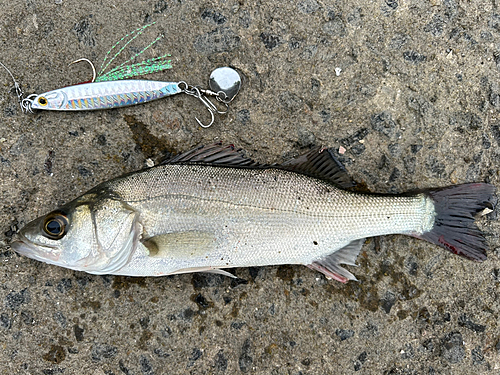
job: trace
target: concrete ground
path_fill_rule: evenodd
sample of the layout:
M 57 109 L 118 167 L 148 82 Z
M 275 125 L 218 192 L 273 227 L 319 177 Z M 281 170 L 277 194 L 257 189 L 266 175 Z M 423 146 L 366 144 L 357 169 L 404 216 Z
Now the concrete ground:
M 123 52 L 124 59 L 133 55 L 160 34 L 166 36 L 145 54 L 148 58 L 170 52 L 174 69 L 150 77 L 205 86 L 212 69 L 227 65 L 237 68 L 243 77 L 243 88 L 225 116 L 218 116 L 212 128 L 202 130 L 194 120 L 195 115 L 207 121 L 209 112 L 194 98 L 182 95 L 139 106 L 98 112 L 25 114 L 19 109 L 10 76 L 0 69 L 0 344 L 0 374 L 219 374 L 500 374 L 500 304 L 500 247 L 497 211 L 480 220 L 491 249 L 484 263 L 469 262 L 423 241 L 397 235 L 367 240 L 358 259 L 359 267 L 349 267 L 360 281 L 342 285 L 302 266 L 289 266 L 235 269 L 238 280 L 203 274 L 154 278 L 98 277 L 53 266 L 15 255 L 9 245 L 17 229 L 109 178 L 145 167 L 147 159 L 157 162 L 166 155 L 221 140 L 245 149 L 248 155 L 262 162 L 283 162 L 319 144 L 345 150 L 342 158 L 352 177 L 371 192 L 396 192 L 483 180 L 500 186 L 497 164 L 500 160 L 500 10 L 497 1 L 304 0 L 295 2 L 223 1 L 103 1 L 93 2 L 0 0 L 0 61 L 10 68 L 26 93 L 39 93 L 90 79 L 90 70 L 84 63 L 68 67 L 69 62 L 85 56 L 99 65 L 110 47 L 128 32 L 153 21 L 157 22 Z

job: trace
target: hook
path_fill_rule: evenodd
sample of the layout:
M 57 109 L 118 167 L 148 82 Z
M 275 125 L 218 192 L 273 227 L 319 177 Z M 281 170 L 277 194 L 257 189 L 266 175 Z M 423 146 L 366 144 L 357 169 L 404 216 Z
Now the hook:
M 215 116 L 214 112 L 219 112 L 216 106 L 208 99 L 206 95 L 207 91 L 193 86 L 189 86 L 186 82 L 182 81 L 177 84 L 182 92 L 188 95 L 193 96 L 199 99 L 206 107 L 210 113 L 211 117 L 211 121 L 208 125 L 204 125 L 196 116 L 195 119 L 200 126 L 204 128 L 208 128 L 213 124 L 215 120 Z
M 217 109 L 213 103 L 203 94 L 201 93 L 199 88 L 195 87 L 193 89 L 194 93 L 195 92 L 193 96 L 194 96 L 200 100 L 207 108 L 210 113 L 211 117 L 211 121 L 208 125 L 204 125 L 196 116 L 195 119 L 199 125 L 203 128 L 207 128 L 211 126 L 213 123 L 215 119 L 214 111 L 217 111 Z
M 37 96 L 36 94 L 30 94 L 29 96 L 25 98 L 20 102 L 20 106 L 21 106 L 23 112 L 26 113 L 31 112 L 29 113 L 34 113 L 32 108 L 32 104 L 34 100 Z
M 70 66 L 73 64 L 84 61 L 84 62 L 88 62 L 91 66 L 93 72 L 93 76 L 91 81 L 89 82 L 91 83 L 95 82 L 96 76 L 96 71 L 94 65 L 90 60 L 85 58 L 81 58 L 81 59 L 76 60 L 70 63 L 68 66 Z
M 215 119 L 214 114 L 209 108 L 209 111 L 211 115 L 211 121 L 208 125 L 204 125 L 196 116 L 195 119 L 199 125 L 203 128 L 209 128 L 213 123 Z

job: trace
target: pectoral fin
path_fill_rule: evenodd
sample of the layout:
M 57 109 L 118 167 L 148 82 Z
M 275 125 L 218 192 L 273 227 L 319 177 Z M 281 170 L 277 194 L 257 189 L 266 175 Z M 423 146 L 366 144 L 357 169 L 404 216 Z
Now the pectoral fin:
M 148 250 L 150 257 L 157 258 L 167 258 L 181 260 L 186 260 L 203 256 L 211 251 L 215 248 L 215 239 L 214 233 L 202 231 L 188 231 L 182 232 L 169 233 L 150 237 L 141 241 Z M 200 272 L 219 274 L 236 279 L 234 275 L 219 268 L 207 267 L 189 267 L 169 273 L 170 275 L 187 273 Z
M 186 259 L 202 256 L 215 248 L 215 237 L 213 233 L 201 231 L 187 231 L 185 232 L 177 232 L 164 234 L 155 236 L 142 240 L 142 242 L 149 251 L 149 256 L 157 258 Z
M 334 279 L 343 283 L 345 283 L 349 280 L 357 280 L 353 274 L 340 266 L 340 264 L 355 265 L 355 261 L 365 240 L 365 238 L 353 241 L 344 247 L 333 253 L 323 258 L 316 260 L 311 264 L 306 266 L 324 274 L 328 278 Z

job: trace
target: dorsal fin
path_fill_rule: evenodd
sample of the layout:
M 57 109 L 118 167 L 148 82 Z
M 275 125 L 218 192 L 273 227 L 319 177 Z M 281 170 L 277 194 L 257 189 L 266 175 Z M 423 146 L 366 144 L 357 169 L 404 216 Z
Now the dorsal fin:
M 342 188 L 349 188 L 354 186 L 355 184 L 349 176 L 345 168 L 332 153 L 331 149 L 318 147 L 305 154 L 284 163 L 280 167 L 284 169 L 308 175 L 314 177 L 327 180 Z
M 227 166 L 252 167 L 264 167 L 260 164 L 251 159 L 244 156 L 241 150 L 237 150 L 234 145 L 222 146 L 222 142 L 205 146 L 200 146 L 196 148 L 178 155 L 161 163 L 162 164 L 193 163 L 197 163 L 214 164 Z
M 281 164 L 260 164 L 245 156 L 241 151 L 236 149 L 234 145 L 222 146 L 222 142 L 210 145 L 201 146 L 178 155 L 161 163 L 162 165 L 167 164 L 197 163 L 236 167 L 259 168 L 277 168 L 307 175 L 313 177 L 327 180 L 341 188 L 349 188 L 355 185 L 342 164 L 336 158 L 330 149 L 326 148 L 316 148 L 305 154 Z

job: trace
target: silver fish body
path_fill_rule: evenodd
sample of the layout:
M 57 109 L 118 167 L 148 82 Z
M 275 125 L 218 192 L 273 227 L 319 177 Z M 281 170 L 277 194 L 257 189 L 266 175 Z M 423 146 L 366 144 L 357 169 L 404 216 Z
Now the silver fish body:
M 136 276 L 156 276 L 197 271 L 225 273 L 224 268 L 286 264 L 300 264 L 307 265 L 341 281 L 356 278 L 338 264 L 353 264 L 366 237 L 397 233 L 413 235 L 438 243 L 424 236 L 432 232 L 439 213 L 431 195 L 424 193 L 401 196 L 391 196 L 358 194 L 338 188 L 329 181 L 305 175 L 279 166 L 255 167 L 200 163 L 188 158 L 188 162 L 170 163 L 126 175 L 104 183 L 57 210 L 28 224 L 20 233 L 22 241 L 13 243 L 14 250 L 29 257 L 65 267 L 97 274 L 110 274 Z M 487 190 L 488 195 L 492 190 L 491 185 L 478 184 Z

